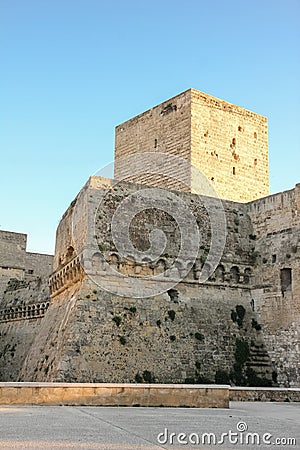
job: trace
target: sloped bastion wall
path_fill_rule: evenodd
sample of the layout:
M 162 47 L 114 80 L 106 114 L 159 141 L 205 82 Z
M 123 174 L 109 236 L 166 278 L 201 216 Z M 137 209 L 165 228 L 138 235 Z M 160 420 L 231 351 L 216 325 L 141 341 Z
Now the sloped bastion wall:
M 58 228 L 53 273 L 50 278 L 51 298 L 45 299 L 43 314 L 20 317 L 8 317 L 0 325 L 1 336 L 5 337 L 5 346 L 10 340 L 14 347 L 10 354 L 10 367 L 2 348 L 0 358 L 3 381 L 124 382 L 191 383 L 230 383 L 238 385 L 270 385 L 299 386 L 299 251 L 299 185 L 293 190 L 247 204 L 222 201 L 226 222 L 226 241 L 216 268 L 211 272 L 208 265 L 212 233 L 210 216 L 207 211 L 214 207 L 214 199 L 204 199 L 193 194 L 175 192 L 177 196 L 188 205 L 197 223 L 200 238 L 195 259 L 183 254 L 181 261 L 177 258 L 182 231 L 168 212 L 149 208 L 138 213 L 129 230 L 132 242 L 142 253 L 149 248 L 149 232 L 161 228 L 167 237 L 163 252 L 157 260 L 138 260 L 132 255 L 123 256 L 111 239 L 112 216 L 126 198 L 136 201 L 135 194 L 147 188 L 141 185 L 116 182 L 98 177 L 91 177 L 64 215 Z M 204 282 L 198 282 L 206 269 L 209 276 Z M 41 293 L 43 288 L 36 286 L 34 291 Z

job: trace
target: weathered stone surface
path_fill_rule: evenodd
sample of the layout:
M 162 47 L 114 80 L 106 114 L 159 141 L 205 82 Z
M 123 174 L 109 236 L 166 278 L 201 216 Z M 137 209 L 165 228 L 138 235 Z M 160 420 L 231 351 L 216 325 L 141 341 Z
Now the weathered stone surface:
M 300 402 L 300 388 L 250 388 L 234 387 L 230 387 L 230 401 L 247 401 L 254 402 L 252 401 L 267 402 L 269 401 L 274 402 Z
M 264 386 L 278 383 L 281 387 L 300 386 L 299 340 L 300 326 L 300 184 L 291 190 L 245 203 L 268 191 L 266 124 L 265 118 L 192 90 L 177 96 L 176 101 L 163 104 L 125 123 L 125 130 L 117 129 L 116 156 L 134 153 L 136 139 L 145 139 L 145 146 L 159 130 L 156 146 L 163 145 L 168 154 L 178 154 L 191 162 L 219 171 L 219 195 L 230 198 L 233 190 L 241 203 L 199 196 L 185 191 L 155 191 L 149 208 L 139 209 L 139 196 L 152 192 L 149 186 L 95 177 L 91 177 L 64 214 L 58 227 L 53 270 L 49 282 L 51 298 L 44 283 L 30 274 L 25 274 L 27 263 L 45 275 L 45 268 L 38 256 L 27 254 L 24 236 L 3 235 L 4 254 L 7 248 L 8 266 L 16 280 L 5 279 L 0 314 L 0 370 L 2 380 L 90 382 L 226 383 Z M 241 174 L 236 173 L 237 186 L 227 174 L 232 158 L 240 165 Z M 207 142 L 202 142 L 202 127 L 208 125 L 208 107 L 215 129 L 205 137 Z M 235 130 L 238 136 L 231 143 L 229 160 L 223 154 L 225 143 Z M 132 249 L 127 245 L 125 253 L 112 238 L 112 229 L 122 244 L 129 236 Z M 206 152 L 218 142 L 222 143 L 218 156 Z M 199 244 L 189 225 L 194 221 L 199 234 Z M 114 218 L 123 208 L 123 215 L 114 230 Z M 256 151 L 260 155 L 253 169 L 250 159 L 256 157 Z M 214 219 L 221 204 L 224 216 Z M 219 168 L 210 162 L 210 158 L 218 160 Z M 190 128 L 185 124 L 188 117 L 193 120 Z M 153 256 L 158 242 L 159 257 Z M 157 182 L 149 177 L 142 182 Z M 181 253 L 182 240 L 187 245 Z M 191 172 L 185 175 L 193 181 Z M 13 264 L 14 258 L 23 264 Z M 200 157 L 197 163 L 190 158 Z M 192 219 L 184 222 L 189 213 Z M 174 167 L 174 174 L 182 168 Z M 225 229 L 223 247 L 221 238 Z M 175 183 L 171 187 L 183 188 Z M 137 129 L 143 132 L 136 137 Z M 219 135 L 223 126 L 224 136 Z
M 175 155 L 186 160 L 190 165 L 183 168 L 179 164 L 172 168 L 172 173 L 170 177 L 162 177 L 150 175 L 152 167 L 144 162 L 144 173 L 137 176 L 129 176 L 127 180 L 168 188 L 204 193 L 199 185 L 199 174 L 191 169 L 191 164 L 203 173 L 212 184 L 217 194 L 222 198 L 240 202 L 246 202 L 269 195 L 268 156 L 268 137 L 267 118 L 194 89 L 190 89 L 117 126 L 115 134 L 115 178 L 121 179 L 129 173 L 126 166 L 122 165 L 122 159 L 134 154 L 149 152 Z M 181 176 L 186 180 L 185 186 L 177 181 Z
M 36 337 L 40 332 L 42 325 L 42 320 L 48 308 L 50 299 L 48 283 L 47 279 L 38 278 L 33 280 L 21 281 L 12 278 L 8 284 L 4 295 L 1 302 L 0 319 L 0 379 L 3 381 L 16 381 L 18 377 L 27 355 Z
M 51 277 L 52 301 L 43 321 L 43 326 L 29 352 L 19 376 L 20 380 L 48 380 L 80 382 L 133 382 L 137 380 L 163 382 L 213 382 L 220 377 L 227 377 L 237 384 L 264 382 L 275 382 L 277 370 L 280 384 L 286 384 L 287 375 L 294 366 L 293 378 L 288 382 L 297 384 L 299 378 L 296 357 L 283 351 L 280 345 L 270 345 L 279 334 L 269 332 L 270 321 L 262 316 L 259 301 L 272 313 L 274 308 L 272 303 L 278 294 L 276 287 L 280 281 L 280 267 L 273 268 L 272 293 L 267 276 L 268 272 L 262 272 L 261 268 L 266 266 L 262 261 L 260 237 L 253 226 L 253 204 L 242 205 L 231 202 L 224 202 L 228 231 L 225 248 L 218 268 L 206 283 L 199 285 L 197 268 L 203 267 L 209 241 L 206 210 L 200 206 L 197 196 L 191 194 L 177 193 L 181 198 L 194 200 L 194 212 L 203 233 L 202 243 L 197 260 L 185 278 L 172 290 L 150 298 L 135 299 L 130 296 L 120 297 L 112 293 L 119 289 L 120 294 L 127 288 L 122 273 L 128 276 L 134 281 L 154 273 L 157 267 L 148 265 L 137 271 L 141 265 L 133 260 L 128 261 L 117 254 L 105 225 L 110 222 L 112 213 L 123 199 L 142 187 L 126 183 L 115 185 L 103 179 L 92 178 L 77 197 L 76 203 L 85 213 L 81 222 L 75 222 L 80 239 L 78 252 L 70 221 L 75 211 L 73 202 L 60 224 L 57 235 L 56 260 L 65 255 L 69 247 L 73 247 L 78 255 L 56 271 Z M 139 217 L 140 229 L 139 242 L 143 243 L 146 235 L 151 229 L 161 225 L 166 228 L 169 219 L 160 215 L 152 216 L 146 214 Z M 112 276 L 93 263 L 93 255 L 99 254 L 99 247 L 104 248 L 103 254 L 111 263 L 111 256 L 116 257 L 115 266 L 120 275 Z M 177 229 L 171 227 L 166 253 L 163 257 L 171 265 L 177 250 L 174 237 Z M 97 205 L 104 191 L 104 186 L 110 186 L 109 194 L 98 213 Z M 84 255 L 83 265 L 88 272 L 77 270 L 76 260 Z M 297 339 L 297 331 L 287 327 L 288 340 Z M 288 294 L 284 293 L 285 297 L 280 293 L 283 303 L 283 309 L 288 308 Z M 96 284 L 97 279 L 101 281 L 112 292 L 107 292 Z M 278 362 L 284 355 L 285 361 L 280 368 Z M 159 282 L 163 286 L 166 281 L 163 277 Z M 294 256 L 288 259 L 291 264 L 294 260 Z M 292 315 L 295 320 L 295 308 Z M 96 232 L 97 239 L 92 239 Z

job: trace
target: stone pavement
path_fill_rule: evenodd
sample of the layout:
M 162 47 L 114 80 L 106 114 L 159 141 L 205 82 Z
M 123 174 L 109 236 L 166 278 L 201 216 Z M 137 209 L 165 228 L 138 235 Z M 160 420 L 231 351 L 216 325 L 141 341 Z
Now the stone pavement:
M 49 449 L 62 449 L 139 450 L 147 450 L 160 448 L 187 449 L 197 448 L 204 449 L 216 448 L 227 449 L 247 449 L 287 448 L 300 449 L 300 403 L 251 403 L 233 402 L 230 409 L 154 408 L 143 408 L 60 406 L 0 407 L 0 449 L 34 449 L 38 450 Z M 296 439 L 296 443 L 288 442 L 288 438 Z M 209 436 L 203 433 L 214 433 Z

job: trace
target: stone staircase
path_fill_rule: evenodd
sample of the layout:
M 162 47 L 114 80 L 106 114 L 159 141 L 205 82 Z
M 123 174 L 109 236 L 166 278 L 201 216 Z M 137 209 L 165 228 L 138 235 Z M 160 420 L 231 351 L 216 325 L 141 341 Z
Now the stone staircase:
M 254 378 L 256 377 L 261 380 L 263 380 L 263 384 L 270 385 L 274 384 L 272 378 L 272 374 L 273 370 L 271 360 L 266 349 L 262 338 L 257 336 L 256 340 L 251 342 L 249 358 L 246 364 L 247 369 L 249 376 Z

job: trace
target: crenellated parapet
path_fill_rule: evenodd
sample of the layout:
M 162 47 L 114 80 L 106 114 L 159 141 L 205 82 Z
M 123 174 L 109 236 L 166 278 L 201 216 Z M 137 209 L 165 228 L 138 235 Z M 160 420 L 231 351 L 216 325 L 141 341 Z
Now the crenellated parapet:
M 7 322 L 25 320 L 30 319 L 36 319 L 44 317 L 45 313 L 49 306 L 49 302 L 43 302 L 41 303 L 29 304 L 6 308 L 7 309 L 0 310 L 0 323 Z
M 169 258 L 162 257 L 155 261 L 150 261 L 146 258 L 142 261 L 136 261 L 133 256 L 125 258 L 116 252 L 107 253 L 105 256 L 100 252 L 96 252 L 92 255 L 91 262 L 91 269 L 88 274 L 107 276 L 108 269 L 112 268 L 116 274 L 131 277 L 145 278 L 150 277 L 156 277 L 160 282 L 165 278 L 173 278 L 177 280 L 181 280 L 187 283 L 192 283 L 199 282 L 201 271 L 211 272 L 211 268 L 208 263 L 203 263 L 199 258 L 195 262 L 192 260 L 176 260 Z M 249 288 L 252 282 L 253 270 L 249 265 L 239 264 L 222 263 L 218 265 L 206 282 L 210 284 L 217 284 L 245 286 Z
M 82 280 L 84 273 L 81 260 L 80 262 L 80 256 L 76 256 L 63 267 L 52 274 L 49 279 L 49 284 L 51 297 L 56 296 L 67 288 L 71 286 L 81 280 Z

